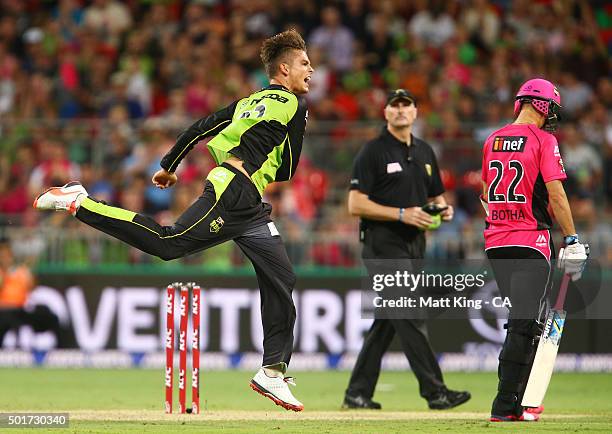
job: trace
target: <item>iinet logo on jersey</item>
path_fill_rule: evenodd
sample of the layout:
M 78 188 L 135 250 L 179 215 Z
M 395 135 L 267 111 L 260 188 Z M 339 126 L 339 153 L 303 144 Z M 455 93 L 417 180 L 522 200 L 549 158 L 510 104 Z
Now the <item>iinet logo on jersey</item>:
M 493 152 L 523 152 L 525 146 L 526 140 L 526 136 L 496 136 L 493 142 Z
M 535 242 L 536 247 L 546 247 L 548 244 L 548 242 L 545 235 L 541 234 L 537 237 L 536 244 Z

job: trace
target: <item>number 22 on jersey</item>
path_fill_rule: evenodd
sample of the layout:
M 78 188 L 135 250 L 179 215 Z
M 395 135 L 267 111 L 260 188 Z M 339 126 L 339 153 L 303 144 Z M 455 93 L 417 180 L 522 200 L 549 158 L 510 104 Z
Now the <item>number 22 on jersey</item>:
M 488 203 L 526 203 L 526 196 L 515 192 L 522 179 L 524 174 L 523 166 L 519 160 L 510 160 L 505 168 L 503 161 L 497 160 L 490 160 L 488 165 L 489 170 L 495 170 L 495 175 L 493 180 L 488 187 Z M 508 186 L 506 192 L 500 185 L 500 183 Z M 512 179 L 508 185 L 506 177 L 512 177 Z

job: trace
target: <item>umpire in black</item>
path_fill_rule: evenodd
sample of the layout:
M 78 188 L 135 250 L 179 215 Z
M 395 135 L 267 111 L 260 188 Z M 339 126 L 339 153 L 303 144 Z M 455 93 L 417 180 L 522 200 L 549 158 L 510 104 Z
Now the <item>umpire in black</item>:
M 412 126 L 417 116 L 416 100 L 411 93 L 403 89 L 397 89 L 389 93 L 384 111 L 387 123 L 377 138 L 367 143 L 358 154 L 354 162 L 348 202 L 349 213 L 360 217 L 360 240 L 363 244 L 362 257 L 366 259 L 420 259 L 424 257 L 426 243 L 424 230 L 434 223 L 432 217 L 421 209 L 424 204 L 432 202 L 447 208 L 441 214 L 442 220 L 448 221 L 453 218 L 453 208 L 447 205 L 443 195 L 444 191 L 435 154 L 427 142 L 412 136 Z M 415 319 L 376 319 L 373 323 L 367 335 L 353 371 L 345 395 L 343 408 L 381 409 L 380 403 L 371 401 L 380 372 L 382 358 L 396 333 L 400 339 L 402 348 L 419 383 L 420 395 L 427 400 L 430 409 L 449 409 L 470 400 L 470 392 L 458 392 L 447 389 L 444 383 L 441 371 L 428 340 L 426 327 L 423 320 Z

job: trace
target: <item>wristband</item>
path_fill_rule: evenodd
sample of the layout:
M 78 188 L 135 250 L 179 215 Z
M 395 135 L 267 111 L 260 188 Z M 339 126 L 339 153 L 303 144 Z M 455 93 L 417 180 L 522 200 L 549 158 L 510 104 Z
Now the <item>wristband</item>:
M 399 220 L 400 222 L 403 221 L 403 217 L 405 209 L 403 208 L 399 208 Z
M 579 238 L 577 234 L 572 234 L 574 235 L 569 235 L 563 238 L 565 246 L 568 246 L 579 242 Z

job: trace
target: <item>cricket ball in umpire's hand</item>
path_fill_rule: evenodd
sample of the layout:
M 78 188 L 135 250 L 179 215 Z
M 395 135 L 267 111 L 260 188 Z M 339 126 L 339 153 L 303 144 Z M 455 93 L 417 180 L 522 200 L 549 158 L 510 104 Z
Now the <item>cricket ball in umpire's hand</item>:
M 435 230 L 439 228 L 441 224 L 442 221 L 441 216 L 440 214 L 436 215 L 431 215 L 431 217 L 433 221 L 433 223 L 429 225 L 426 229 L 429 230 Z

